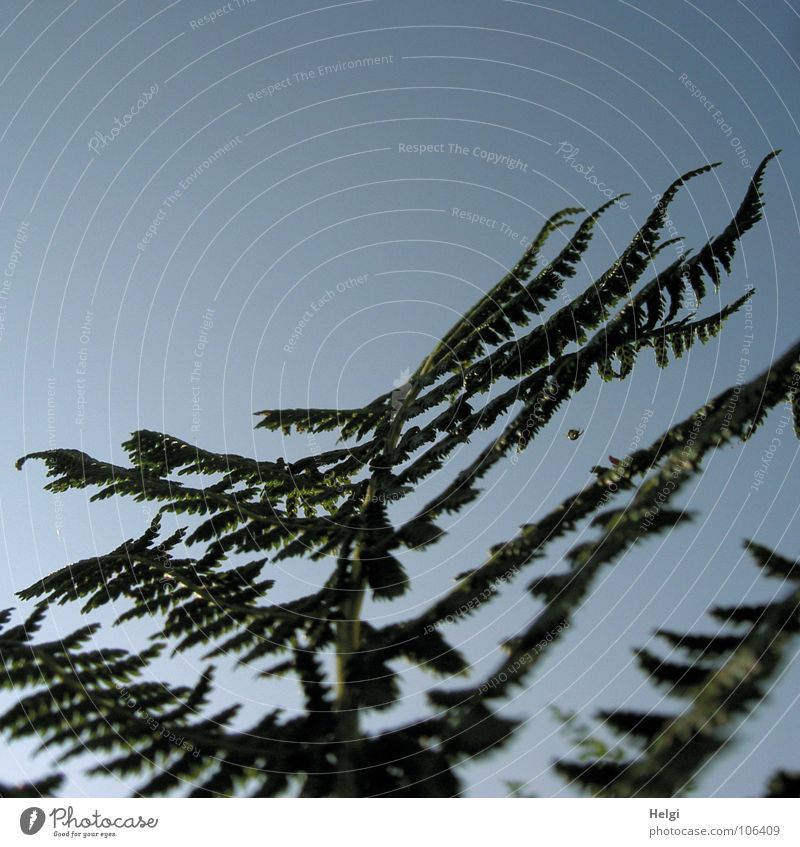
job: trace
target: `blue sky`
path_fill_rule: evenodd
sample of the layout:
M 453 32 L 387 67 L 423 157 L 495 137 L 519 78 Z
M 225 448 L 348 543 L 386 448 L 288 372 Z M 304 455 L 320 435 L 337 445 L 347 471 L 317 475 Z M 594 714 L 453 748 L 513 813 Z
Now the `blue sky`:
M 123 459 L 119 444 L 137 427 L 166 431 L 211 449 L 270 458 L 308 453 L 309 443 L 252 430 L 253 410 L 281 406 L 355 406 L 387 390 L 514 261 L 543 220 L 562 206 L 598 207 L 608 192 L 631 191 L 628 207 L 608 214 L 570 294 L 606 267 L 676 174 L 715 160 L 723 166 L 684 189 L 670 218 L 691 247 L 726 224 L 759 160 L 774 147 L 784 151 L 768 171 L 766 220 L 744 240 L 731 277 L 705 304 L 708 311 L 756 287 L 751 314 L 734 316 L 721 337 L 662 373 L 645 355 L 632 378 L 621 384 L 590 384 L 516 466 L 509 463 L 488 479 L 486 494 L 437 548 L 407 563 L 418 587 L 391 615 L 431 598 L 514 529 L 587 481 L 589 466 L 628 449 L 636 426 L 650 410 L 649 438 L 737 379 L 743 337 L 754 335 L 745 378 L 757 374 L 798 336 L 800 243 L 793 191 L 800 166 L 797 109 L 800 6 L 795 2 L 454 2 L 154 2 L 86 2 L 16 5 L 0 18 L 1 174 L 0 388 L 6 400 L 0 467 L 0 606 L 13 604 L 13 593 L 55 567 L 110 549 L 143 529 L 148 511 L 134 502 L 89 503 L 81 492 L 57 498 L 44 492 L 41 465 L 14 472 L 12 462 L 26 451 L 72 445 L 101 458 Z M 766 590 L 740 548 L 746 536 L 797 556 L 797 442 L 783 433 L 761 487 L 751 483 L 781 425 L 778 411 L 744 449 L 725 448 L 707 461 L 706 475 L 681 500 L 700 514 L 693 525 L 639 547 L 606 575 L 540 676 L 508 709 L 529 719 L 513 750 L 469 767 L 466 777 L 473 795 L 503 795 L 505 780 L 530 781 L 529 789 L 546 795 L 563 789 L 546 768 L 565 743 L 547 709 L 554 701 L 588 719 L 599 707 L 659 702 L 632 665 L 631 648 L 646 643 L 655 625 L 692 628 L 707 605 Z M 711 763 L 700 785 L 707 795 L 755 794 L 775 766 L 796 761 L 798 668 L 789 666 L 758 716 L 742 724 L 739 747 Z M 500 609 L 474 619 L 453 636 L 481 669 L 498 642 L 527 620 L 535 608 L 518 583 L 504 591 Z M 291 689 L 240 673 L 224 676 L 227 697 L 246 700 L 249 708 L 294 701 Z M 325 577 L 303 562 L 279 568 L 280 596 L 291 597 Z M 385 724 L 419 713 L 428 680 L 409 670 L 406 698 Z M 41 771 L 48 763 L 17 746 L 3 755 L 3 777 Z M 69 794 L 125 794 L 132 788 L 109 779 L 89 783 L 76 771 L 70 774 Z M 163 677 L 184 682 L 198 672 L 196 656 L 159 665 Z M 113 632 L 114 643 L 135 647 L 152 627 Z M 49 625 L 62 631 L 77 627 L 76 610 L 64 609 Z M 577 443 L 563 437 L 569 426 L 586 430 Z

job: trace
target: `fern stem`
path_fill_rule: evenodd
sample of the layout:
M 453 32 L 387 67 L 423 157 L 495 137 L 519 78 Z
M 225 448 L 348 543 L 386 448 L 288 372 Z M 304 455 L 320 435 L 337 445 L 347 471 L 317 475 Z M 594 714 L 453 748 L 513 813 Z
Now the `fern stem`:
M 360 734 L 359 705 L 348 682 L 350 660 L 361 648 L 361 611 L 366 590 L 366 577 L 361 556 L 364 540 L 360 538 L 355 543 L 351 558 L 350 593 L 342 606 L 343 618 L 336 625 L 336 697 L 335 708 L 338 714 L 338 743 L 342 745 L 338 758 L 338 774 L 336 795 L 340 797 L 358 797 L 358 782 L 357 778 L 358 758 L 357 751 Z M 387 436 L 383 452 L 387 462 L 391 463 L 391 453 L 398 443 L 406 413 L 415 400 L 419 391 L 418 379 L 426 374 L 435 363 L 437 355 L 446 346 L 440 341 L 410 378 L 411 386 L 392 420 Z M 362 504 L 362 510 L 371 503 L 377 492 L 379 472 L 375 472 L 370 479 Z

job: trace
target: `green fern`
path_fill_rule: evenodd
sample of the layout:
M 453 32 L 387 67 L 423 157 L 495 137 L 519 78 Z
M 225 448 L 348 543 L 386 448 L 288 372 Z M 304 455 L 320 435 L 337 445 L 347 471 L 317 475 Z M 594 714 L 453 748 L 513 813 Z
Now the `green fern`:
M 130 466 L 102 462 L 78 450 L 50 450 L 26 455 L 44 462 L 51 492 L 91 488 L 93 501 L 121 495 L 158 504 L 158 515 L 144 533 L 107 553 L 59 569 L 19 593 L 21 601 L 37 603 L 25 624 L 7 629 L 9 613 L 0 616 L 1 685 L 16 692 L 19 701 L 0 717 L 0 726 L 11 740 L 34 739 L 64 762 L 90 752 L 99 762 L 89 771 L 142 780 L 136 794 L 359 796 L 454 796 L 462 792 L 461 763 L 511 743 L 518 721 L 498 713 L 510 689 L 528 684 L 545 650 L 571 626 L 600 573 L 636 544 L 691 517 L 668 502 L 700 471 L 704 457 L 719 446 L 749 438 L 772 407 L 788 399 L 797 413 L 798 343 L 773 363 L 767 372 L 720 395 L 611 468 L 593 467 L 594 479 L 541 518 L 490 549 L 485 560 L 457 574 L 454 586 L 408 619 L 381 626 L 364 619 L 365 598 L 391 602 L 409 591 L 408 552 L 434 545 L 442 536 L 441 517 L 458 513 L 481 496 L 480 481 L 499 461 L 526 448 L 591 378 L 627 379 L 642 348 L 652 348 L 661 368 L 717 335 L 752 292 L 704 317 L 682 313 L 689 293 L 701 306 L 708 281 L 721 287 L 739 240 L 761 217 L 761 183 L 770 154 L 758 168 L 739 209 L 726 228 L 698 250 L 657 271 L 659 253 L 675 242 L 660 238 L 671 203 L 685 183 L 708 172 L 713 165 L 691 171 L 674 182 L 617 260 L 571 300 L 564 295 L 564 281 L 576 275 L 600 215 L 610 214 L 619 197 L 584 217 L 553 260 L 543 261 L 541 251 L 584 211 L 566 208 L 549 219 L 519 261 L 439 342 L 399 392 L 386 392 L 361 408 L 263 410 L 255 426 L 284 433 L 338 433 L 343 446 L 287 463 L 209 452 L 167 434 L 139 430 L 124 445 Z M 723 742 L 723 727 L 757 698 L 796 629 L 795 590 L 757 613 L 742 606 L 729 616 L 748 628 L 743 635 L 661 635 L 687 658 L 677 666 L 642 652 L 639 660 L 653 678 L 691 701 L 678 716 L 615 712 L 604 716 L 610 726 L 644 745 L 637 759 L 557 764 L 560 772 L 603 794 L 679 793 Z M 304 708 L 291 714 L 273 709 L 246 727 L 237 704 L 213 711 L 214 667 L 209 666 L 192 687 L 150 680 L 151 662 L 164 652 L 200 651 L 207 661 L 235 660 L 265 678 L 296 676 Z M 442 631 L 444 623 L 463 620 L 493 600 L 499 586 L 519 579 L 525 569 L 534 605 L 528 623 L 501 645 L 501 657 L 491 674 L 478 680 Z M 37 643 L 32 640 L 50 606 L 78 602 L 84 614 L 114 603 L 119 624 L 139 618 L 154 624 L 153 643 L 139 653 L 85 649 L 96 628 L 84 627 L 63 641 Z M 449 681 L 429 690 L 429 715 L 382 731 L 365 731 L 362 716 L 391 707 L 401 695 L 397 660 L 407 661 Z M 308 557 L 326 569 L 322 588 L 288 602 L 270 602 L 269 563 Z M 588 521 L 595 534 L 570 549 L 563 574 L 535 575 L 554 540 L 567 538 Z M 483 430 L 493 437 L 453 479 L 439 474 L 449 456 Z M 388 504 L 412 499 L 422 479 L 439 488 L 403 522 L 393 521 Z M 24 786 L 0 786 L 3 797 L 56 792 L 62 778 L 58 775 Z M 795 581 L 797 567 L 752 545 L 764 568 Z M 187 515 L 187 525 L 164 537 L 162 516 Z M 773 795 L 788 791 L 797 777 L 783 772 L 770 784 Z M 323 659 L 335 653 L 335 670 Z

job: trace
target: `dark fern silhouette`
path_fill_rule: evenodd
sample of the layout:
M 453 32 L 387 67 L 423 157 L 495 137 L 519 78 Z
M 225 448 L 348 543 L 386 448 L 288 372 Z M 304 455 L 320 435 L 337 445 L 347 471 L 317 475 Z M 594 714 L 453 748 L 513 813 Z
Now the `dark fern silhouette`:
M 409 619 L 377 627 L 362 614 L 365 597 L 393 601 L 410 588 L 400 554 L 434 545 L 442 533 L 436 521 L 477 501 L 482 477 L 513 451 L 523 451 L 596 372 L 603 380 L 626 379 L 644 347 L 665 368 L 693 345 L 715 336 L 750 294 L 703 318 L 685 312 L 686 297 L 702 304 L 709 283 L 720 289 L 740 238 L 761 218 L 761 181 L 771 154 L 760 164 L 737 212 L 724 231 L 657 272 L 653 262 L 674 240 L 660 241 L 669 206 L 682 186 L 715 166 L 702 167 L 677 178 L 616 261 L 571 301 L 564 291 L 564 281 L 576 274 L 598 220 L 620 197 L 583 218 L 554 259 L 539 266 L 542 247 L 584 210 L 568 208 L 550 218 L 516 265 L 450 330 L 402 385 L 359 408 L 258 411 L 258 427 L 290 433 L 337 433 L 344 445 L 288 463 L 210 452 L 167 434 L 139 430 L 124 444 L 131 466 L 114 466 L 77 450 L 57 449 L 28 455 L 46 465 L 50 492 L 93 488 L 92 501 L 121 496 L 160 503 L 159 515 L 145 532 L 108 553 L 61 568 L 18 594 L 37 605 L 23 624 L 9 628 L 10 610 L 0 616 L 1 685 L 19 693 L 19 701 L 0 717 L 0 726 L 11 740 L 34 739 L 65 763 L 88 752 L 97 763 L 89 772 L 138 781 L 136 795 L 151 796 L 177 791 L 197 796 L 454 796 L 462 792 L 461 764 L 509 743 L 519 722 L 498 713 L 511 689 L 528 685 L 547 644 L 559 640 L 601 573 L 637 542 L 673 528 L 690 517 L 669 502 L 700 472 L 704 456 L 723 445 L 748 439 L 775 405 L 789 401 L 797 422 L 800 342 L 776 359 L 765 373 L 718 395 L 643 448 L 594 471 L 593 480 L 538 520 L 490 549 L 484 561 L 456 575 L 451 588 Z M 726 730 L 761 698 L 798 628 L 799 565 L 751 541 L 748 547 L 767 576 L 784 584 L 772 602 L 711 610 L 725 628 L 706 633 L 659 632 L 679 662 L 640 652 L 642 670 L 686 704 L 676 713 L 612 711 L 599 717 L 638 748 L 629 760 L 557 761 L 557 771 L 595 794 L 672 796 L 691 790 L 693 775 L 726 743 Z M 231 660 L 252 667 L 263 661 L 263 675 L 296 675 L 305 709 L 286 715 L 276 708 L 243 728 L 237 702 L 213 711 L 214 667 L 210 664 L 192 687 L 149 680 L 148 665 L 167 647 L 175 652 L 201 649 L 209 662 Z M 523 581 L 527 572 L 532 602 L 529 623 L 503 643 L 493 672 L 475 680 L 463 655 L 443 636 L 442 622 L 462 620 L 492 600 L 499 583 Z M 153 643 L 135 654 L 119 649 L 87 649 L 97 629 L 88 625 L 63 640 L 40 643 L 34 638 L 50 606 L 74 601 L 85 615 L 112 602 L 125 608 L 118 621 L 159 621 Z M 401 658 L 448 680 L 430 688 L 428 716 L 381 731 L 366 731 L 362 716 L 398 702 Z M 322 589 L 287 603 L 271 603 L 267 563 L 307 556 L 330 570 Z M 535 577 L 550 545 L 590 524 L 590 538 L 572 546 L 563 573 Z M 454 477 L 444 468 L 447 458 L 481 431 L 487 442 Z M 57 775 L 28 785 L 0 786 L 2 796 L 53 794 L 63 778 Z M 771 797 L 797 793 L 798 774 L 779 772 L 767 787 Z M 417 510 L 406 521 L 392 521 L 389 505 L 409 498 Z M 414 490 L 426 478 L 441 484 L 438 495 L 417 505 Z M 192 525 L 162 533 L 162 516 L 172 513 Z

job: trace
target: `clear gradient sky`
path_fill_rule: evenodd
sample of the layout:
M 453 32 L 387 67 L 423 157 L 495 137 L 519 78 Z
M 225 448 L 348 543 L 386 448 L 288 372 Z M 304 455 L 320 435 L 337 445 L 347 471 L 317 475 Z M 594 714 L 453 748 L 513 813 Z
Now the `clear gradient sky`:
M 800 335 L 798 214 L 800 5 L 796 0 L 673 0 L 525 2 L 518 0 L 361 0 L 339 3 L 310 0 L 4 2 L 0 19 L 0 384 L 5 408 L 0 455 L 0 607 L 14 605 L 13 593 L 56 567 L 114 547 L 143 530 L 149 513 L 133 502 L 90 503 L 82 492 L 56 498 L 45 492 L 41 465 L 14 472 L 13 461 L 25 452 L 63 445 L 122 462 L 120 443 L 137 427 L 166 431 L 210 449 L 274 458 L 308 452 L 309 444 L 253 431 L 252 411 L 270 406 L 356 406 L 385 391 L 517 259 L 527 238 L 559 207 L 599 207 L 608 192 L 629 191 L 628 207 L 607 214 L 584 269 L 568 286 L 573 294 L 616 255 L 675 175 L 713 160 L 724 165 L 685 190 L 674 206 L 673 225 L 692 247 L 726 224 L 759 160 L 776 146 L 784 152 L 768 171 L 766 220 L 746 237 L 732 276 L 707 302 L 707 311 L 756 287 L 751 313 L 734 316 L 721 337 L 662 373 L 645 353 L 629 381 L 607 385 L 595 379 L 516 465 L 508 463 L 487 478 L 485 497 L 458 520 L 440 546 L 407 562 L 417 586 L 404 602 L 375 612 L 398 616 L 450 586 L 453 574 L 479 563 L 486 549 L 587 481 L 589 466 L 626 452 L 644 415 L 648 439 L 738 378 L 743 337 L 754 334 L 743 378 L 753 377 Z M 640 546 L 605 575 L 559 648 L 507 712 L 529 719 L 514 748 L 468 767 L 471 795 L 502 796 L 510 779 L 539 794 L 575 793 L 548 774 L 549 760 L 567 744 L 548 710 L 554 702 L 588 720 L 598 708 L 660 703 L 634 666 L 631 647 L 645 645 L 656 626 L 692 628 L 708 604 L 764 595 L 740 543 L 746 536 L 798 557 L 798 446 L 776 412 L 746 448 L 727 448 L 709 458 L 704 476 L 681 500 L 699 514 L 694 524 Z M 768 772 L 798 761 L 800 667 L 789 665 L 761 711 L 737 730 L 739 745 L 706 768 L 700 792 L 720 796 L 759 793 Z M 452 636 L 482 670 L 491 666 L 494 647 L 534 613 L 522 582 L 505 589 L 502 602 Z M 221 677 L 231 696 L 253 709 L 294 701 L 293 689 L 239 672 Z M 50 764 L 46 753 L 31 762 L 24 747 L 0 746 L 0 778 L 40 774 Z M 323 579 L 318 565 L 281 564 L 279 596 L 292 597 Z M 428 679 L 409 670 L 405 699 L 382 726 L 420 714 Z M 110 778 L 89 782 L 74 768 L 66 792 L 72 796 L 127 794 L 133 788 Z M 160 663 L 162 677 L 188 683 L 202 666 L 195 655 Z M 154 626 L 104 632 L 100 641 L 135 648 Z M 49 624 L 52 632 L 77 628 L 77 610 L 64 608 Z M 763 484 L 752 486 L 764 454 L 778 437 Z M 577 443 L 564 438 L 570 426 L 586 430 Z

